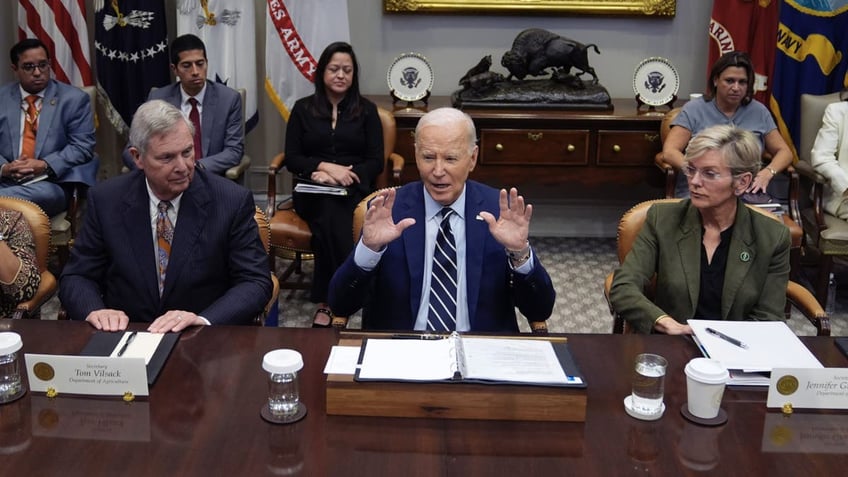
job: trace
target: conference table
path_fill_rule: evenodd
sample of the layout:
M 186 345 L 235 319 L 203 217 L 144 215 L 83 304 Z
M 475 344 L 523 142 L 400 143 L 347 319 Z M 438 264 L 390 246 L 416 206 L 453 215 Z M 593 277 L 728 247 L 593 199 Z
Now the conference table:
M 120 399 L 62 395 L 52 398 L 31 391 L 15 402 L 0 405 L 0 474 L 5 476 L 102 475 L 141 476 L 240 475 L 358 476 L 637 475 L 842 475 L 848 459 L 848 413 L 798 410 L 789 416 L 765 408 L 765 389 L 735 388 L 726 390 L 722 404 L 729 421 L 720 427 L 704 427 L 686 421 L 679 412 L 686 399 L 684 365 L 700 352 L 688 337 L 627 335 L 564 335 L 588 383 L 586 422 L 537 422 L 332 416 L 325 414 L 326 378 L 323 371 L 331 347 L 341 338 L 338 330 L 216 326 L 195 328 L 182 335 L 147 397 L 127 403 Z M 261 368 L 263 354 L 278 347 L 301 351 L 305 363 L 300 375 L 300 396 L 308 411 L 305 419 L 290 425 L 269 424 L 259 416 L 267 395 L 267 375 Z M 643 352 L 657 353 L 668 359 L 664 417 L 647 423 L 627 416 L 621 402 L 629 393 L 634 356 Z M 95 331 L 86 322 L 1 320 L 0 330 L 20 333 L 26 353 L 78 354 Z M 826 367 L 848 367 L 848 362 L 829 337 L 803 337 L 803 341 Z

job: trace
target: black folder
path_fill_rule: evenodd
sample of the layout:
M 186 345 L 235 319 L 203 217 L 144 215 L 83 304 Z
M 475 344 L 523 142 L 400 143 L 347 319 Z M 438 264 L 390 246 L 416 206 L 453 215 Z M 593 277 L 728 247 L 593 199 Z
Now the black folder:
M 165 333 L 150 361 L 147 365 L 147 375 L 148 385 L 153 385 L 157 378 L 164 364 L 174 347 L 179 338 L 180 333 Z M 125 333 L 115 332 L 96 332 L 89 341 L 80 353 L 81 356 L 109 356 L 123 337 Z
M 848 338 L 843 337 L 841 338 L 835 338 L 835 343 L 836 345 L 847 358 L 848 356 Z

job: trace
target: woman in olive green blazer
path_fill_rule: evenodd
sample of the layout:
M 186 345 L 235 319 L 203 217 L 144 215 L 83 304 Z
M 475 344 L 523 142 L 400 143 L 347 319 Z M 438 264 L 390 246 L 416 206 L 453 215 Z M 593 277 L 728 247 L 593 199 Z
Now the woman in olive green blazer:
M 782 223 L 748 209 L 739 198 L 749 186 L 760 165 L 761 152 L 754 136 L 749 132 L 729 126 L 716 126 L 704 130 L 689 143 L 683 172 L 687 177 L 692 198 L 678 203 L 656 204 L 649 209 L 645 222 L 629 254 L 615 275 L 610 293 L 612 305 L 637 331 L 645 333 L 655 331 L 673 334 L 691 334 L 691 328 L 686 324 L 689 318 L 736 320 L 782 320 L 789 272 L 790 239 L 788 230 Z M 656 291 L 653 299 L 646 296 L 644 289 L 656 275 Z

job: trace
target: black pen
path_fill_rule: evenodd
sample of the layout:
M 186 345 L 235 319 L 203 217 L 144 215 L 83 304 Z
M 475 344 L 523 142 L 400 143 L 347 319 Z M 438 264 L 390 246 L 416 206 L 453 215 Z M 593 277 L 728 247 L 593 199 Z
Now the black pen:
M 393 334 L 390 339 L 408 339 L 431 340 L 437 340 L 446 338 L 446 336 L 430 334 Z
M 137 331 L 132 331 L 129 335 L 125 342 L 119 351 L 118 350 L 117 356 L 120 357 L 124 354 L 128 347 L 133 341 L 137 335 Z
M 727 335 L 712 328 L 707 327 L 706 330 L 708 333 L 718 337 L 734 345 L 744 349 L 748 349 L 747 345 L 739 340 L 731 337 Z

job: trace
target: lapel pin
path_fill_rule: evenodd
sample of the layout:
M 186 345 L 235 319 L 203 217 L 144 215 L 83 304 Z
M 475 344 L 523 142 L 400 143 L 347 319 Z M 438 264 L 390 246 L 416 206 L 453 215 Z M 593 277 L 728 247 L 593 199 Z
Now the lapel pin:
M 476 220 L 480 221 L 484 221 L 483 217 L 481 215 L 477 214 L 475 218 Z
M 56 98 L 52 98 L 50 102 L 51 107 L 52 106 L 55 106 L 57 101 Z
M 746 251 L 744 251 L 740 253 L 740 259 L 742 262 L 746 262 L 750 261 L 751 257 L 749 253 Z

